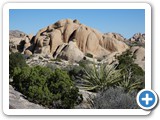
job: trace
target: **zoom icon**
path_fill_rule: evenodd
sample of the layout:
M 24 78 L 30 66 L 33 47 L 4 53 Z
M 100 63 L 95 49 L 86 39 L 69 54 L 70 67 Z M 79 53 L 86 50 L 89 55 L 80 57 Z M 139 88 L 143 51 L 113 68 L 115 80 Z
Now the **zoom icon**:
M 149 110 L 153 109 L 156 105 L 158 100 L 157 94 L 152 90 L 150 90 L 144 89 L 140 91 L 137 95 L 137 99 L 136 99 L 138 104 L 141 108 L 145 110 Z

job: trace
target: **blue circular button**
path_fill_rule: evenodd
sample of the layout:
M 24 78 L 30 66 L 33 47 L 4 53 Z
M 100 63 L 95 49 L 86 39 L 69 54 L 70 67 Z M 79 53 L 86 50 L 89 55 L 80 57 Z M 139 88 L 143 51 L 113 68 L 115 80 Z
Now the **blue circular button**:
M 144 89 L 140 91 L 137 96 L 137 102 L 138 104 L 142 109 L 149 110 L 155 107 L 157 103 L 158 99 L 157 101 L 157 94 L 152 90 L 151 90 Z

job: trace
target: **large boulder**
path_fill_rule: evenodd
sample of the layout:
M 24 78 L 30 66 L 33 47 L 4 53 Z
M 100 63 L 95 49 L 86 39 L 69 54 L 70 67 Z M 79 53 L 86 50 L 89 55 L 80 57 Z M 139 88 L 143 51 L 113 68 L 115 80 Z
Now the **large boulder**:
M 60 51 L 58 55 L 56 56 L 59 58 L 70 61 L 71 62 L 77 61 L 77 62 L 83 59 L 84 55 L 85 54 L 81 51 L 79 49 L 76 43 L 76 42 L 71 41 L 66 45 L 65 43 L 64 47 L 62 44 L 63 47 L 59 47 L 60 50 L 61 48 L 61 51 L 59 50 L 56 51 Z

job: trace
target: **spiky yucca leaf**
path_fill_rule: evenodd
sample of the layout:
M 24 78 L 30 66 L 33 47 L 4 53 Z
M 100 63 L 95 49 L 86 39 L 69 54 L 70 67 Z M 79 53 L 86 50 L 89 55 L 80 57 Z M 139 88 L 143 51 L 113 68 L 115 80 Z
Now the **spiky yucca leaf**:
M 90 91 L 95 91 L 104 90 L 109 87 L 111 86 L 115 86 L 116 84 L 122 80 L 121 74 L 120 70 L 115 70 L 116 66 L 104 64 L 98 65 L 100 66 L 93 64 L 90 66 L 84 66 L 83 69 L 84 75 L 80 77 L 79 78 L 81 82 L 78 86 L 79 88 L 84 89 Z

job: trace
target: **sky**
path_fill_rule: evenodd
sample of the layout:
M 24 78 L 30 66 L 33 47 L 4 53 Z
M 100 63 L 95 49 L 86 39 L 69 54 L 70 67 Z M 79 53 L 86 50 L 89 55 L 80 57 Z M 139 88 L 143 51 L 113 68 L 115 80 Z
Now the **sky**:
M 10 9 L 9 14 L 9 29 L 12 30 L 19 30 L 27 34 L 31 34 L 35 35 L 40 29 L 52 24 L 53 24 L 59 20 L 68 18 L 71 19 L 78 19 L 81 23 L 98 30 L 99 31 L 103 33 L 113 32 L 118 33 L 125 37 L 125 38 L 129 38 L 133 36 L 134 34 L 139 32 L 141 33 L 145 33 L 145 10 L 143 9 L 44 9 Z

